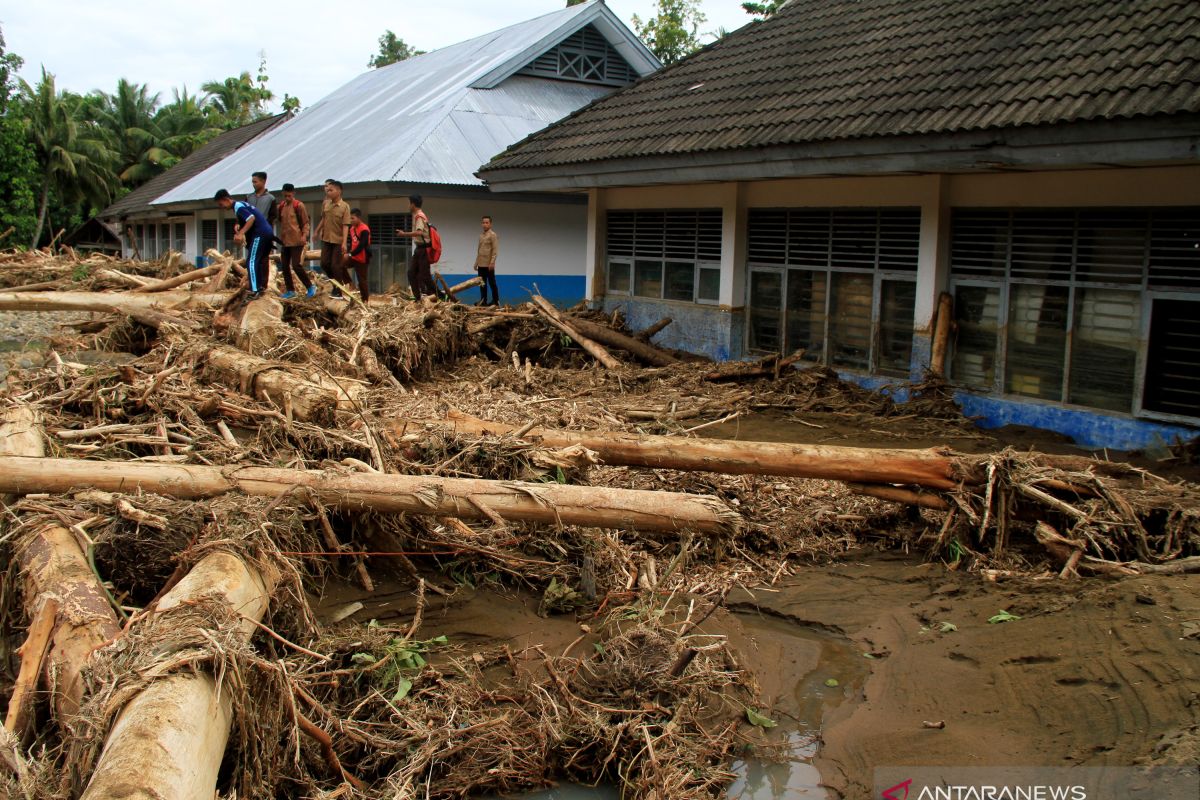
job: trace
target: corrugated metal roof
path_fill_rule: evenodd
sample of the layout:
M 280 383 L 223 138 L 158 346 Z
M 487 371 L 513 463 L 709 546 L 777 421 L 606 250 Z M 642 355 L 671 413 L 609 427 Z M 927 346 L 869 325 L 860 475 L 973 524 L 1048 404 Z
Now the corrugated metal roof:
M 252 171 L 268 171 L 273 186 L 288 181 L 299 187 L 318 186 L 331 176 L 346 183 L 415 182 L 480 185 L 473 171 L 506 146 L 613 90 L 609 87 L 512 75 L 545 49 L 590 23 L 611 33 L 613 43 L 640 74 L 649 74 L 659 64 L 600 0 L 592 0 L 417 57 L 362 74 L 281 126 L 191 179 L 156 198 L 156 205 L 209 199 L 221 187 L 236 193 L 247 190 Z M 627 56 L 635 42 L 644 57 Z M 473 88 L 479 82 L 496 88 Z
M 741 29 L 692 56 L 569 117 L 503 153 L 480 170 L 489 180 L 515 180 L 516 171 L 651 156 L 664 156 L 842 140 L 954 132 L 1200 112 L 1200 3 L 1195 0 L 884 0 L 793 0 L 771 19 Z
M 96 216 L 107 219 L 153 211 L 151 202 L 166 192 L 177 187 L 271 128 L 286 120 L 287 116 L 281 113 L 220 134 L 171 168 L 151 179 L 102 211 Z

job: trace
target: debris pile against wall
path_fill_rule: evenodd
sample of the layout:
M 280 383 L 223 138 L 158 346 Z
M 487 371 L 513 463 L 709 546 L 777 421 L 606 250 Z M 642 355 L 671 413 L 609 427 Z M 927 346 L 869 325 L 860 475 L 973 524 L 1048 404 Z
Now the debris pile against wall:
M 560 779 L 621 781 L 638 798 L 719 797 L 734 753 L 762 741 L 753 714 L 756 685 L 726 641 L 697 631 L 733 586 L 771 583 L 806 563 L 872 543 L 918 549 L 966 569 L 1079 577 L 1195 570 L 1200 559 L 1200 490 L 1131 467 L 1083 458 L 1007 451 L 977 457 L 939 448 L 910 450 L 704 439 L 697 432 L 760 412 L 841 414 L 868 427 L 902 422 L 929 435 L 971 436 L 971 428 L 933 381 L 905 405 L 851 386 L 823 368 L 794 369 L 792 356 L 721 367 L 665 351 L 603 314 L 555 309 L 539 297 L 516 308 L 472 307 L 454 299 L 380 297 L 367 308 L 357 301 L 244 299 L 232 258 L 190 273 L 174 258 L 151 265 L 66 254 L 0 254 L 0 311 L 79 311 L 90 316 L 55 336 L 40 366 L 11 373 L 0 401 L 0 492 L 9 495 L 2 528 L 6 736 L 0 743 L 0 791 L 14 797 L 195 796 L 296 796 L 459 797 L 469 792 L 512 792 Z M 455 582 L 492 582 L 541 594 L 543 614 L 574 612 L 586 620 L 580 640 L 563 652 L 442 642 L 422 629 L 426 598 L 453 591 Z M 336 577 L 370 587 L 385 573 L 409 582 L 415 599 L 409 623 L 396 629 L 316 621 L 309 599 L 320 582 Z

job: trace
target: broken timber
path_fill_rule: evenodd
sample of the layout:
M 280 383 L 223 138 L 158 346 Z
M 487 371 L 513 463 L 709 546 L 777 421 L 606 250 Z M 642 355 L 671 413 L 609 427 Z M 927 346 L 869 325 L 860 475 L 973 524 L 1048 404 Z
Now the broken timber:
M 118 492 L 145 491 L 184 499 L 216 496 L 234 491 L 260 496 L 277 497 L 303 486 L 327 505 L 350 510 L 372 509 L 376 511 L 487 520 L 496 517 L 512 521 L 654 531 L 693 530 L 706 533 L 722 533 L 738 527 L 742 517 L 712 496 L 667 492 L 543 483 L 369 473 L 348 474 L 322 471 L 260 467 L 229 468 L 136 462 L 0 457 L 0 491 L 61 493 L 85 487 Z
M 129 313 L 134 310 L 143 310 L 155 307 L 165 308 L 185 305 L 219 307 L 228 299 L 229 293 L 204 293 L 185 291 L 172 291 L 152 293 L 117 292 L 55 292 L 0 292 L 0 311 L 88 311 Z

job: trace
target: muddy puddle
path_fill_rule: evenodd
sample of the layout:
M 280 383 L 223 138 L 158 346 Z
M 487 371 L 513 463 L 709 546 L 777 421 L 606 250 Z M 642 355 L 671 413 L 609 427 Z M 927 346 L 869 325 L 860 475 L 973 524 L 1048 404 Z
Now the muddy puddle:
M 735 611 L 720 610 L 697 630 L 706 634 L 727 636 L 742 665 L 752 673 L 760 689 L 760 705 L 754 710 L 775 727 L 760 729 L 744 725 L 748 740 L 772 745 L 787 758 L 756 759 L 753 744 L 730 767 L 737 776 L 726 795 L 737 800 L 775 800 L 783 798 L 826 800 L 834 796 L 825 790 L 813 760 L 820 745 L 822 721 L 831 710 L 860 697 L 869 669 L 869 660 L 843 636 L 818 626 L 800 624 L 741 603 Z M 450 644 L 470 652 L 472 648 L 505 643 L 513 652 L 540 647 L 547 653 L 562 652 L 579 639 L 585 621 L 568 615 L 538 616 L 538 597 L 524 593 L 459 587 L 446 596 L 429 596 L 420 638 L 446 636 Z M 330 583 L 317 601 L 318 613 L 326 621 L 362 602 L 362 607 L 347 618 L 352 623 L 402 627 L 410 620 L 413 598 L 411 588 L 383 583 L 371 595 L 356 586 Z M 610 800 L 623 796 L 614 785 L 582 786 L 564 784 L 538 792 L 519 796 L 523 800 Z M 591 636 L 584 635 L 583 647 L 591 647 Z

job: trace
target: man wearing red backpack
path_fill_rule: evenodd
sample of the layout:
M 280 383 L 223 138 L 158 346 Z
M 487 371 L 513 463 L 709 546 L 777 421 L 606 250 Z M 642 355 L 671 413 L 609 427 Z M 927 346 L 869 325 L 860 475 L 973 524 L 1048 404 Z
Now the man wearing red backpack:
M 412 194 L 409 198 L 410 204 L 410 212 L 413 218 L 413 231 L 396 230 L 396 235 L 413 238 L 414 248 L 407 272 L 407 277 L 415 300 L 420 301 L 423 294 L 437 295 L 431 273 L 429 248 L 433 242 L 428 217 L 422 209 L 422 196 Z

